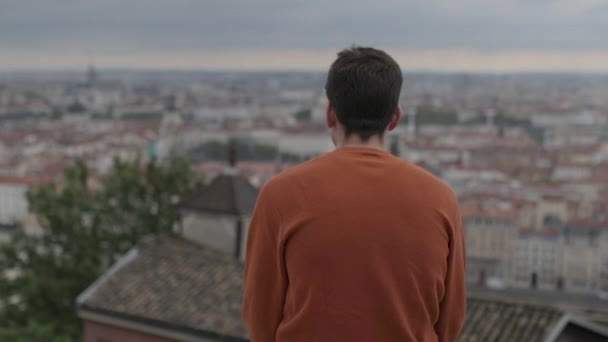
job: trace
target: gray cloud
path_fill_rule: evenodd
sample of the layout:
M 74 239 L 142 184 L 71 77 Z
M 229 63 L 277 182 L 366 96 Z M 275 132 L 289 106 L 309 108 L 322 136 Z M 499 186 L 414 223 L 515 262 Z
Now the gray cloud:
M 374 1 L 320 0 L 213 0 L 100 0 L 96 1 L 74 0 L 33 1 L 28 0 L 3 0 L 0 4 L 0 50 L 15 49 L 48 51 L 55 49 L 98 51 L 138 50 L 151 53 L 164 50 L 187 51 L 235 49 L 280 48 L 322 49 L 341 47 L 356 43 L 395 49 L 468 49 L 493 50 L 530 49 L 567 50 L 575 49 L 608 49 L 608 40 L 602 36 L 608 29 L 608 8 L 605 0 L 381 0 Z

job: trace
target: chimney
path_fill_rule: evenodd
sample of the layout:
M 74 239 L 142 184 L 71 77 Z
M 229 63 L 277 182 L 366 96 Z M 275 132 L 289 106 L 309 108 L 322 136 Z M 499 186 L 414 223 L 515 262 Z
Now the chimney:
M 531 274 L 531 278 L 530 287 L 531 289 L 536 290 L 538 287 L 538 276 L 536 272 L 534 272 Z
M 225 175 L 234 175 L 238 174 L 238 170 L 236 169 L 237 157 L 237 150 L 236 141 L 235 139 L 231 139 L 229 143 L 228 150 L 228 154 L 227 159 L 228 165 L 225 167 L 224 172 Z

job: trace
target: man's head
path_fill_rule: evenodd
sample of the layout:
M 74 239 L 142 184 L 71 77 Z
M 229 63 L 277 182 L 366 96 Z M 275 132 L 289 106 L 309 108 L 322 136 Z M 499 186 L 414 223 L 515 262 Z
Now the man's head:
M 401 70 L 396 61 L 383 51 L 371 48 L 359 47 L 352 47 L 338 53 L 338 57 L 332 65 L 329 71 L 325 87 L 328 100 L 327 117 L 328 125 L 332 130 L 332 138 L 335 142 L 340 139 L 346 139 L 356 134 L 364 143 L 374 136 L 382 137 L 386 131 L 395 128 L 400 118 L 399 98 L 403 79 Z

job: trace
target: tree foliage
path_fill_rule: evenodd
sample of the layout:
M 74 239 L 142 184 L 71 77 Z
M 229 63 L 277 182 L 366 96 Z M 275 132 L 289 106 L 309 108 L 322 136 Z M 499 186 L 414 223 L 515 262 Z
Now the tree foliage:
M 172 231 L 179 218 L 179 212 L 176 205 L 180 197 L 194 188 L 196 181 L 187 163 L 180 160 L 173 160 L 163 165 L 154 160 L 144 164 L 140 160 L 126 162 L 115 159 L 111 174 L 101 181 L 102 185 L 98 190 L 92 190 L 90 185 L 92 177 L 82 161 L 64 171 L 65 180 L 60 188 L 53 185 L 43 186 L 28 193 L 29 210 L 39 219 L 42 230 L 37 234 L 27 234 L 24 229 L 14 235 L 8 243 L 0 245 L 0 308 L 0 341 L 54 341 L 59 342 L 81 340 L 81 323 L 76 314 L 76 297 L 100 276 L 105 268 L 135 245 L 142 236 Z
M 312 118 L 312 110 L 307 108 L 308 109 L 304 109 L 297 111 L 294 115 L 295 119 L 299 122 L 311 122 Z

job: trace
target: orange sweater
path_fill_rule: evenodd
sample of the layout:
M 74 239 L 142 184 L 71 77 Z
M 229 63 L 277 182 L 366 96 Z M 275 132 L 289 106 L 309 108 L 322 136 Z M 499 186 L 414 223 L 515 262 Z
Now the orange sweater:
M 456 197 L 447 185 L 422 169 L 383 151 L 366 148 L 345 147 L 327 154 L 278 175 L 265 185 L 260 193 L 248 235 L 245 275 L 245 294 L 242 314 L 247 325 L 252 342 L 314 342 L 359 341 L 372 342 L 395 341 L 455 341 L 464 322 L 466 300 L 464 280 L 465 255 L 462 224 Z

